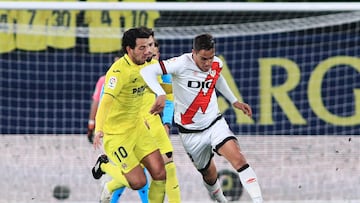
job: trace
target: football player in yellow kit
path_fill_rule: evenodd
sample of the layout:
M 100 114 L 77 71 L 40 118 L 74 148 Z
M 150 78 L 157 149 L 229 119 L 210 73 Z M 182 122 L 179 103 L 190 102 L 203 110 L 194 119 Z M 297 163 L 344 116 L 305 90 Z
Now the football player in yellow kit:
M 144 82 L 139 73 L 140 69 L 146 65 L 156 63 L 156 59 L 147 63 L 147 59 L 152 56 L 153 33 L 146 29 L 138 28 L 133 28 L 125 31 L 122 40 L 122 47 L 125 54 L 111 66 L 107 72 L 104 87 L 104 94 L 101 100 L 96 116 L 96 120 L 95 135 L 93 144 L 95 148 L 100 148 L 103 140 L 103 145 L 106 155 L 100 155 L 92 171 L 94 178 L 99 179 L 104 173 L 108 174 L 123 186 L 126 186 L 136 190 L 141 188 L 146 184 L 147 180 L 143 168 L 144 165 L 152 177 L 149 190 L 149 202 L 163 202 L 163 193 L 165 193 L 166 174 L 164 162 L 157 144 L 154 140 L 148 128 L 144 123 L 144 119 L 141 111 L 143 104 L 143 97 L 146 87 Z M 108 157 L 113 162 L 109 163 Z

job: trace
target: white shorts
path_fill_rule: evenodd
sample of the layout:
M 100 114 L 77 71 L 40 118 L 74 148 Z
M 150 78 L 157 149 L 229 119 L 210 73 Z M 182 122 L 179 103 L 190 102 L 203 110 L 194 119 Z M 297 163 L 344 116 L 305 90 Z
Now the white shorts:
M 224 118 L 222 118 L 219 120 L 209 128 L 201 132 L 193 133 L 183 133 L 179 132 L 180 137 L 182 141 L 183 146 L 188 155 L 197 169 L 200 171 L 208 167 L 212 158 L 219 148 L 227 141 L 231 139 L 236 139 L 233 133 L 230 129 Z

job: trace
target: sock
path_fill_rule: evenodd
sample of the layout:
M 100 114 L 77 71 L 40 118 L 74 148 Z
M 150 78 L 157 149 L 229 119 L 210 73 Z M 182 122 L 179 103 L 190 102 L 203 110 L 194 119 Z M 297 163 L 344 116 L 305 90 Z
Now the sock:
M 112 192 L 111 193 L 116 191 L 114 190 L 118 190 L 123 188 L 123 190 L 125 190 L 125 186 L 121 183 L 117 182 L 115 179 L 111 179 L 107 184 L 108 191 Z
M 118 185 L 117 189 L 118 188 L 123 187 L 130 187 L 128 182 L 125 177 L 122 173 L 120 169 L 116 166 L 110 163 L 104 163 L 100 165 L 102 171 L 103 171 L 109 175 L 115 180 Z
M 171 203 L 180 203 L 181 201 L 180 190 L 178 180 L 176 173 L 176 167 L 174 163 L 175 162 L 170 162 L 165 165 L 166 173 L 166 193 L 168 198 L 168 202 Z
M 206 188 L 209 192 L 211 196 L 215 198 L 215 200 L 216 200 L 221 203 L 227 203 L 228 201 L 224 195 L 218 179 L 217 179 L 215 183 L 216 184 L 210 185 L 205 182 L 205 181 L 203 182 Z
M 112 194 L 108 189 L 107 184 L 106 182 L 102 189 L 100 198 L 100 202 L 110 202 L 112 198 Z
M 149 182 L 147 179 L 147 182 L 145 186 L 138 190 L 138 194 L 140 198 L 142 203 L 147 203 L 149 202 L 148 198 L 149 192 Z
M 242 168 L 238 170 L 239 174 L 240 180 L 243 186 L 249 194 L 254 203 L 262 203 L 263 201 L 260 187 L 258 183 L 257 177 L 253 169 L 247 164 L 242 167 Z
M 126 187 L 122 187 L 113 191 L 110 203 L 117 203 L 119 200 Z
M 164 180 L 152 180 L 150 185 L 148 199 L 149 197 L 149 203 L 162 203 L 164 202 L 165 192 L 165 187 L 166 181 Z

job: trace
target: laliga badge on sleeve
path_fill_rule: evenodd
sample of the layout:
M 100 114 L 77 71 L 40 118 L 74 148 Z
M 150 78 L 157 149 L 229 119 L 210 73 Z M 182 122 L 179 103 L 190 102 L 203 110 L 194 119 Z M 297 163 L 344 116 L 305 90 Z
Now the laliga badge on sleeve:
M 117 82 L 117 78 L 113 76 L 111 77 L 110 78 L 108 84 L 108 88 L 113 89 L 115 89 Z

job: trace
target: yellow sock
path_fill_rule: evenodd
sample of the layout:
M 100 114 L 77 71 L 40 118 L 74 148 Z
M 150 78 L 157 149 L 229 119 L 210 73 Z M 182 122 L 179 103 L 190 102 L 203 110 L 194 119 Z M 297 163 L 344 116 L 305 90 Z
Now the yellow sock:
M 103 171 L 112 177 L 116 182 L 119 187 L 117 188 L 124 187 L 122 186 L 130 187 L 128 182 L 124 175 L 122 173 L 120 168 L 110 163 L 105 163 L 101 164 L 101 170 Z M 109 190 L 109 185 L 108 188 Z
M 178 179 L 176 173 L 176 167 L 174 163 L 175 162 L 170 162 L 165 165 L 166 173 L 166 193 L 168 198 L 168 202 L 171 203 L 180 203 L 181 201 L 180 191 Z
M 111 179 L 108 183 L 107 181 L 107 188 L 110 193 L 114 192 L 115 190 L 121 188 L 121 187 L 125 187 L 125 185 L 116 181 L 115 179 Z
M 152 180 L 150 185 L 149 192 L 149 203 L 162 203 L 164 202 L 165 192 L 165 180 Z

